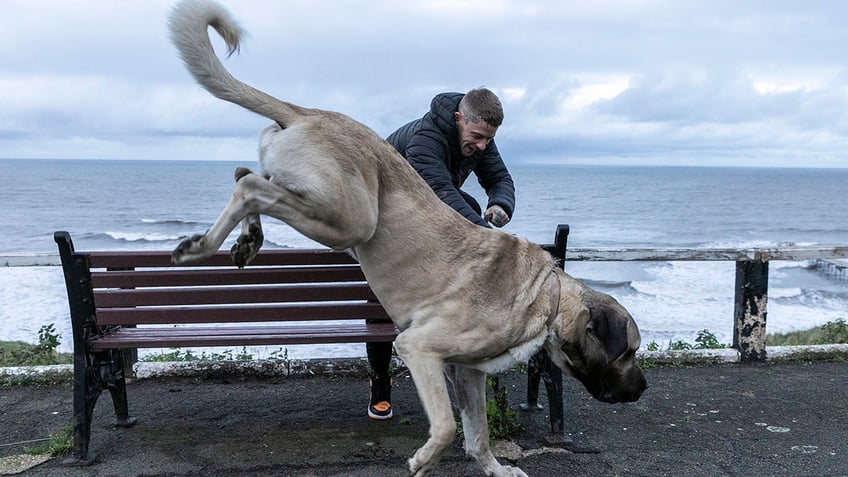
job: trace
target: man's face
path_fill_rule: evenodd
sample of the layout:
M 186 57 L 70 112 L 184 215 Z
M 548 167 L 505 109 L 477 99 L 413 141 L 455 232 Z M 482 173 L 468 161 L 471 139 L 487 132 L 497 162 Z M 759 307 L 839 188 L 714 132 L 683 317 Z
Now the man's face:
M 476 122 L 467 122 L 459 111 L 454 113 L 458 131 L 460 150 L 464 157 L 469 157 L 477 151 L 481 151 L 485 149 L 490 141 L 494 138 L 498 128 L 491 126 L 483 120 Z

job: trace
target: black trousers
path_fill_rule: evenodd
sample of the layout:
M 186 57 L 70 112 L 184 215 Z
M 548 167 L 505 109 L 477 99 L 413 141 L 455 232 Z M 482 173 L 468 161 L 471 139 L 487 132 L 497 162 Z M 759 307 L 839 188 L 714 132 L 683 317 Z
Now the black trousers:
M 366 350 L 369 363 L 373 376 L 379 379 L 385 379 L 389 378 L 389 369 L 391 362 L 393 342 L 368 342 L 366 345 Z

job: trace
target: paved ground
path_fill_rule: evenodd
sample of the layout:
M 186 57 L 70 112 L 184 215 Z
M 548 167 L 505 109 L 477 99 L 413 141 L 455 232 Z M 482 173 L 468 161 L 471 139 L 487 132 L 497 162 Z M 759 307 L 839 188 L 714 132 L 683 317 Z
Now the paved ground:
M 609 405 L 594 401 L 571 379 L 565 385 L 566 429 L 575 442 L 572 451 L 545 449 L 540 445 L 549 428 L 545 412 L 520 415 L 524 430 L 512 441 L 525 451 L 510 458 L 532 476 L 848 476 L 848 362 L 819 362 L 811 364 L 722 365 L 647 369 L 650 387 L 637 404 Z M 410 379 L 400 376 L 394 392 L 397 417 L 388 423 L 371 422 L 365 417 L 366 383 L 360 376 L 296 378 L 167 378 L 140 380 L 129 385 L 130 410 L 140 421 L 133 429 L 117 429 L 110 426 L 111 403 L 108 394 L 102 395 L 96 409 L 91 447 L 100 457 L 100 462 L 88 468 L 64 468 L 57 457 L 22 474 L 29 476 L 197 476 L 223 475 L 264 476 L 405 476 L 405 460 L 426 440 L 427 424 Z M 72 399 L 70 385 L 39 387 L 0 389 L 0 458 L 20 453 L 26 445 L 13 443 L 41 438 L 69 423 Z M 465 459 L 458 439 L 436 469 L 438 476 L 482 476 L 477 464 Z M 510 387 L 510 399 L 516 405 L 524 398 L 525 376 L 515 371 L 500 379 Z

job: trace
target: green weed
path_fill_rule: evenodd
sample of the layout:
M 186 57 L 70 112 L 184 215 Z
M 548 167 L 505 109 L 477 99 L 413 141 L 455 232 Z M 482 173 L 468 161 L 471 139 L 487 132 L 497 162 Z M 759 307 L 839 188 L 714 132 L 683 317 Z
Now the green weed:
M 714 334 L 705 329 L 699 331 L 697 336 L 695 340 L 696 344 L 695 349 L 720 349 L 729 348 L 731 345 L 720 343 L 717 338 Z
M 223 361 L 250 361 L 254 359 L 254 355 L 248 352 L 245 346 L 239 353 L 232 350 L 226 350 L 221 353 L 208 353 L 204 351 L 198 354 L 190 350 L 182 350 L 178 348 L 168 352 L 163 352 L 147 355 L 140 359 L 140 361 L 147 362 L 200 362 Z
M 491 396 L 486 400 L 486 409 L 489 433 L 490 439 L 502 439 L 510 436 L 520 431 L 521 427 L 518 418 L 517 412 L 509 407 L 508 398 L 508 391 L 506 387 L 501 387 L 497 376 L 487 376 L 487 388 L 491 392 Z M 455 413 L 455 419 L 457 423 L 457 435 L 463 437 L 461 416 L 458 410 Z
M 845 319 L 840 318 L 835 321 L 829 322 L 822 326 L 825 339 L 828 343 L 843 344 L 848 343 L 848 324 Z
M 831 321 L 817 328 L 807 330 L 776 334 L 768 334 L 766 340 L 767 344 L 771 346 L 821 345 L 822 344 L 843 344 L 848 343 L 848 323 L 844 318 L 840 318 L 834 321 Z
M 72 354 L 57 353 L 56 349 L 61 343 L 61 335 L 57 334 L 53 323 L 41 327 L 38 333 L 39 340 L 37 345 L 20 342 L 0 342 L 0 366 L 30 366 L 73 363 Z
M 72 441 L 73 435 L 73 428 L 70 424 L 61 428 L 58 432 L 50 434 L 48 442 L 42 446 L 25 449 L 25 453 L 32 455 L 37 455 L 48 454 L 52 456 L 64 455 L 69 453 L 73 447 Z
M 717 349 L 730 348 L 729 344 L 720 343 L 715 334 L 706 329 L 699 330 L 693 344 L 683 340 L 671 341 L 665 349 L 671 351 L 677 351 L 699 349 Z M 659 351 L 662 349 L 660 345 L 653 341 L 646 346 L 646 351 Z

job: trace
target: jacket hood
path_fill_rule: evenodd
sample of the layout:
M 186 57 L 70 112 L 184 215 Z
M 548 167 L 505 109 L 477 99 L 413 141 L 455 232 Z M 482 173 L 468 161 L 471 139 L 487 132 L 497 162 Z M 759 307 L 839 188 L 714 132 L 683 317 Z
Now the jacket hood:
M 457 135 L 454 114 L 458 109 L 459 104 L 464 94 L 462 93 L 442 93 L 435 96 L 431 102 L 430 109 L 430 116 L 435 126 L 446 133 L 446 137 L 451 138 L 455 141 Z

